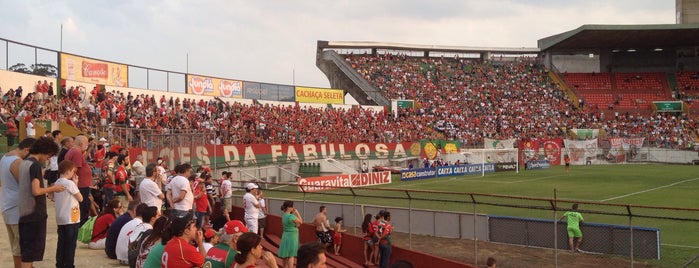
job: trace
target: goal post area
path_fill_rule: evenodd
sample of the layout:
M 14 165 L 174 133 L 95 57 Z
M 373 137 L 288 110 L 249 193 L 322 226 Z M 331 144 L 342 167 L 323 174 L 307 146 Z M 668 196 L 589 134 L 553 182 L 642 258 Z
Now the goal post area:
M 509 148 L 507 149 L 466 149 L 459 151 L 461 152 L 445 154 L 438 156 L 440 161 L 448 163 L 452 165 L 458 164 L 459 165 L 476 166 L 481 165 L 480 171 L 481 175 L 491 172 L 512 171 L 519 172 L 519 165 L 518 148 Z

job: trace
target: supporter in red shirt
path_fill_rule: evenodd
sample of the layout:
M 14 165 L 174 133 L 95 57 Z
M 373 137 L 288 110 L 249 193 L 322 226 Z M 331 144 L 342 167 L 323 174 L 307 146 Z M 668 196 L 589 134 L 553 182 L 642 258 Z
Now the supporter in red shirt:
M 88 246 L 92 249 L 104 249 L 107 233 L 108 228 L 117 217 L 123 212 L 123 208 L 117 199 L 115 199 L 110 201 L 104 209 L 102 213 L 96 220 L 93 227 L 92 237 L 91 241 Z
M 192 214 L 187 214 L 182 217 L 176 217 L 172 218 L 171 231 L 174 237 L 166 243 L 161 260 L 163 267 L 175 268 L 194 267 L 200 267 L 204 264 L 206 253 L 204 246 L 204 237 L 202 231 L 196 229 L 196 222 L 192 218 Z M 195 243 L 197 247 L 191 246 L 191 242 Z
M 196 186 L 195 184 L 194 196 L 195 200 L 194 200 L 196 208 L 197 226 L 198 228 L 202 228 L 204 224 L 208 224 L 208 222 L 204 222 L 205 218 L 210 212 L 210 206 L 206 190 L 206 183 L 199 182 Z

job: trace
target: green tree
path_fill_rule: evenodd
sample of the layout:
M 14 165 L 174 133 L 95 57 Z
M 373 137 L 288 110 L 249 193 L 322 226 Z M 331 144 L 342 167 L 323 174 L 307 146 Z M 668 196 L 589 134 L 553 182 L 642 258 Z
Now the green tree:
M 58 71 L 56 66 L 49 64 L 33 64 L 28 67 L 23 63 L 18 63 L 8 68 L 11 71 L 18 72 L 28 74 L 38 75 L 48 77 L 57 77 Z

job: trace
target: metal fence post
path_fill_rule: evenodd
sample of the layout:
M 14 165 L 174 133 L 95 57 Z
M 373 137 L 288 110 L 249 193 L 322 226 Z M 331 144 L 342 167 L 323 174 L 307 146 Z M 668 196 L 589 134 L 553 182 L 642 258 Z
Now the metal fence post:
M 408 197 L 409 204 L 408 213 L 409 211 L 408 219 L 408 223 L 409 241 L 409 249 L 412 249 L 412 199 L 410 194 L 409 191 L 406 190 L 405 192 Z
M 476 233 L 476 226 L 477 222 L 476 218 L 477 204 L 475 198 L 472 194 L 468 194 L 471 198 L 473 205 L 472 218 L 473 216 L 473 231 L 474 251 L 474 264 L 478 266 L 478 250 L 477 241 L 478 239 Z
M 629 205 L 627 205 L 627 211 L 629 215 L 629 222 L 630 250 L 630 264 L 631 268 L 635 267 L 634 266 L 634 242 L 633 238 L 634 234 L 633 235 L 632 215 L 631 210 Z
M 353 204 L 354 222 L 355 227 L 354 229 L 354 233 L 356 236 L 357 232 L 357 227 L 356 229 L 357 223 L 357 196 L 353 189 L 351 188 L 349 188 L 349 189 L 353 196 Z M 362 218 L 363 220 L 363 216 L 362 214 Z M 361 229 L 361 224 L 360 227 Z
M 557 191 L 554 187 L 554 198 L 552 201 L 553 213 L 554 219 L 553 217 L 554 225 L 554 254 L 554 267 L 559 267 L 557 266 L 558 262 L 558 247 L 557 240 L 558 242 L 557 233 L 557 229 L 558 229 L 557 225 L 558 221 L 557 212 L 557 202 L 556 204 L 557 196 Z

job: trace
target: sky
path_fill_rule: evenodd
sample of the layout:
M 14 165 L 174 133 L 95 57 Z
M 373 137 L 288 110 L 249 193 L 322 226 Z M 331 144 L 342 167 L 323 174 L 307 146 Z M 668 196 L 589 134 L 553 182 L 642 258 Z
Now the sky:
M 612 1 L 534 0 L 435 0 L 427 1 L 405 0 L 265 1 L 153 0 L 144 1 L 128 0 L 118 1 L 0 0 L 0 38 L 56 50 L 62 50 L 69 53 L 138 66 L 226 78 L 301 86 L 330 87 L 327 78 L 315 65 L 316 41 L 370 41 L 412 44 L 484 47 L 536 47 L 539 39 L 574 29 L 586 24 L 675 24 L 675 0 L 616 0 Z M 34 50 L 10 45 L 10 62 L 34 59 Z M 0 41 L 0 67 L 6 68 L 5 43 Z M 158 84 L 167 79 L 165 75 L 156 73 L 149 77 Z M 134 71 L 131 78 L 145 80 L 145 72 Z M 51 58 L 49 53 L 40 52 L 37 59 Z

